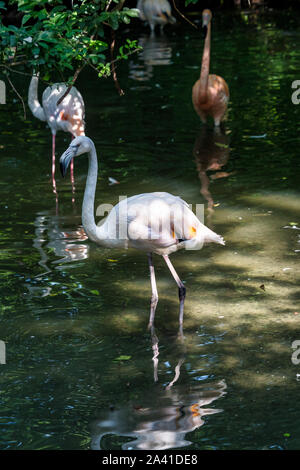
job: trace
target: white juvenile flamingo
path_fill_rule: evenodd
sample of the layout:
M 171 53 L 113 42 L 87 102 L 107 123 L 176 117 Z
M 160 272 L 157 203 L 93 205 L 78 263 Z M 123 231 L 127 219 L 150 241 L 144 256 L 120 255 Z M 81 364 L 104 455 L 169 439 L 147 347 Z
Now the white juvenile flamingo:
M 229 89 L 225 80 L 221 77 L 213 74 L 209 74 L 210 64 L 211 31 L 211 26 L 212 14 L 210 10 L 205 9 L 202 14 L 202 25 L 206 30 L 206 35 L 202 59 L 200 79 L 197 80 L 194 85 L 192 91 L 192 101 L 196 112 L 203 123 L 207 123 L 207 116 L 213 116 L 215 126 L 219 126 L 225 115 L 229 98 Z
M 68 167 L 72 158 L 85 153 L 89 155 L 89 166 L 82 208 L 82 221 L 85 232 L 90 239 L 100 245 L 108 247 L 136 248 L 148 254 L 152 292 L 149 327 L 154 330 L 154 319 L 158 296 L 154 268 L 152 261 L 152 253 L 162 255 L 178 286 L 180 303 L 179 324 L 182 332 L 184 302 L 186 289 L 176 272 L 169 258 L 169 254 L 183 248 L 196 250 L 201 249 L 204 243 L 211 242 L 225 244 L 223 238 L 212 231 L 200 222 L 191 210 L 186 202 L 179 197 L 163 192 L 159 192 L 139 194 L 123 200 L 113 207 L 109 214 L 102 222 L 100 226 L 95 224 L 94 211 L 94 204 L 98 170 L 97 154 L 93 141 L 85 136 L 76 137 L 70 144 L 69 148 L 63 153 L 60 159 L 61 174 L 65 176 Z
M 38 97 L 38 75 L 33 75 L 30 84 L 28 94 L 28 104 L 34 116 L 42 121 L 46 121 L 50 128 L 52 133 L 52 181 L 54 190 L 56 193 L 55 172 L 55 142 L 56 132 L 60 130 L 71 133 L 73 137 L 81 135 L 85 135 L 85 124 L 84 120 L 85 114 L 85 108 L 83 99 L 79 91 L 73 86 L 61 103 L 57 107 L 57 102 L 62 95 L 66 92 L 67 86 L 63 83 L 57 83 L 47 87 L 44 91 L 42 97 L 42 107 L 39 102 Z M 73 176 L 73 161 L 71 164 L 71 178 L 72 184 L 74 183 Z
M 140 20 L 148 22 L 151 30 L 151 33 L 153 36 L 156 25 L 160 25 L 161 33 L 164 27 L 167 23 L 173 24 L 177 22 L 174 16 L 172 16 L 171 7 L 168 0 L 138 0 L 137 4 L 137 8 L 140 12 Z

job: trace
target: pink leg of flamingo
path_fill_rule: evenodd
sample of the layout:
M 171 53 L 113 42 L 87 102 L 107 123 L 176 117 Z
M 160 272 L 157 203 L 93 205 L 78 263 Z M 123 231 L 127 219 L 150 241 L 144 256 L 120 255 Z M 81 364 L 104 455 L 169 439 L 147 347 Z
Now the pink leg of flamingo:
M 55 172 L 55 136 L 56 138 L 55 134 L 52 134 L 52 178 L 53 190 L 56 195 L 56 189 Z
M 52 179 L 53 191 L 56 196 L 56 202 L 58 202 L 57 200 L 58 196 L 56 187 L 55 172 L 55 142 L 56 134 L 52 134 Z M 72 193 L 74 196 L 75 192 L 75 188 L 74 169 L 74 159 L 71 160 L 70 169 L 70 178 L 72 186 Z M 72 200 L 73 204 L 75 202 L 75 198 L 73 195 Z M 74 139 L 74 136 L 72 136 L 72 139 Z
M 70 165 L 70 176 L 72 188 L 72 192 L 73 196 L 72 199 L 72 203 L 76 202 L 75 201 L 75 186 L 74 169 L 74 158 L 72 158 Z M 72 139 L 76 138 L 73 135 L 72 134 Z
M 53 193 L 55 194 L 56 202 L 56 216 L 58 213 L 58 195 L 56 187 L 55 172 L 55 139 L 56 135 L 54 134 L 52 134 L 52 177 Z

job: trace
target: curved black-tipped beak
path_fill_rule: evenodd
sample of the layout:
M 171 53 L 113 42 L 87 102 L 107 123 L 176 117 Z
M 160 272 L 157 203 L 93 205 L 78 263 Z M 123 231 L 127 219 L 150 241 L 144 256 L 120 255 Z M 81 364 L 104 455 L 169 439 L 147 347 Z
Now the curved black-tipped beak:
M 203 38 L 206 38 L 207 32 L 207 24 L 204 24 L 203 22 L 202 26 Z
M 77 147 L 70 147 L 61 155 L 60 160 L 60 168 L 62 176 L 65 177 L 68 167 L 72 159 L 76 154 Z

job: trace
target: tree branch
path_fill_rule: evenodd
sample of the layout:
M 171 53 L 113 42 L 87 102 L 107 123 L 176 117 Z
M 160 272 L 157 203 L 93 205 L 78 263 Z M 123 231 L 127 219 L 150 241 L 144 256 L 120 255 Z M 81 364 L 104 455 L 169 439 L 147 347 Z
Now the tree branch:
M 17 95 L 22 103 L 24 114 L 24 120 L 26 120 L 26 110 L 23 98 L 22 97 L 16 89 L 10 79 L 8 75 L 6 75 L 6 77 L 9 83 L 13 90 Z
M 124 4 L 126 0 L 121 0 L 112 11 L 120 11 L 124 5 Z
M 112 40 L 110 49 L 111 59 L 111 69 L 114 82 L 117 90 L 120 96 L 122 96 L 126 93 L 121 88 L 119 84 L 116 72 L 114 57 L 113 56 L 115 44 L 115 34 L 114 30 L 111 30 L 111 32 Z
M 58 106 L 68 94 L 70 91 L 72 87 L 76 81 L 80 73 L 85 65 L 79 67 L 76 71 L 73 78 L 72 82 L 68 87 L 64 94 L 60 97 L 56 104 Z
M 172 0 L 173 2 L 174 9 L 175 9 L 178 14 L 182 17 L 190 24 L 196 29 L 198 29 L 197 25 L 195 24 L 187 18 L 185 16 L 177 7 L 175 1 L 176 0 Z

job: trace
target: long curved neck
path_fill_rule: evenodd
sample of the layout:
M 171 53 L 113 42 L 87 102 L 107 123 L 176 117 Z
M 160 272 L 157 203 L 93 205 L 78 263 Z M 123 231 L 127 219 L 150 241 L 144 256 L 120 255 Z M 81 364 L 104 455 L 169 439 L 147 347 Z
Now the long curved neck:
M 89 163 L 88 172 L 86 183 L 82 208 L 82 222 L 85 230 L 89 238 L 94 241 L 99 241 L 99 237 L 97 237 L 97 227 L 95 222 L 94 213 L 94 206 L 96 186 L 97 182 L 98 168 L 97 156 L 94 144 L 91 144 L 91 149 L 88 155 L 89 159 Z
M 201 70 L 200 78 L 199 101 L 201 102 L 205 102 L 207 98 L 208 80 L 209 75 L 210 59 L 210 55 L 211 33 L 211 22 L 209 22 L 207 26 L 207 32 L 205 40 L 204 48 L 203 52 Z
M 31 79 L 31 80 L 28 92 L 28 104 L 30 109 L 35 117 L 43 121 L 46 121 L 46 116 L 44 110 L 40 104 L 38 100 L 38 75 L 33 75 Z

